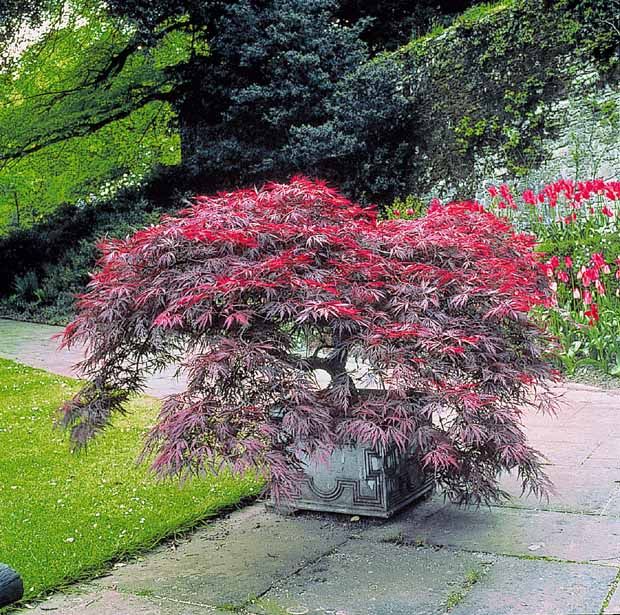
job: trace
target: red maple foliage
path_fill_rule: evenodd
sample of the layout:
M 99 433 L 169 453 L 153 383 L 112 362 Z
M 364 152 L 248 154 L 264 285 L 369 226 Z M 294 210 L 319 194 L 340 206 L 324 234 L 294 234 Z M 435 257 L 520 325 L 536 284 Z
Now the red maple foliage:
M 188 382 L 185 392 L 168 397 L 144 447 L 156 470 L 167 475 L 220 470 L 224 465 L 236 472 L 251 470 L 265 473 L 276 497 L 294 497 L 300 479 L 299 455 L 321 456 L 340 444 L 355 442 L 376 446 L 418 447 L 426 468 L 454 501 L 489 502 L 502 497 L 497 478 L 502 471 L 516 469 L 525 488 L 541 495 L 549 486 L 539 454 L 528 445 L 520 421 L 527 406 L 549 411 L 553 405 L 548 385 L 554 374 L 547 360 L 549 339 L 528 317 L 528 310 L 549 300 L 547 277 L 533 249 L 534 241 L 473 202 L 433 205 L 427 215 L 417 220 L 378 221 L 375 209 L 357 206 L 323 183 L 296 176 L 289 184 L 267 184 L 262 188 L 196 198 L 189 208 L 125 239 L 104 241 L 98 270 L 78 304 L 78 316 L 65 330 L 64 344 L 86 343 L 87 357 L 81 366 L 89 382 L 64 408 L 62 421 L 79 445 L 105 427 L 130 394 L 144 388 L 146 371 L 181 362 Z M 378 387 L 372 394 L 362 393 L 355 362 Z M 318 388 L 313 370 L 325 369 L 332 378 L 328 388 Z

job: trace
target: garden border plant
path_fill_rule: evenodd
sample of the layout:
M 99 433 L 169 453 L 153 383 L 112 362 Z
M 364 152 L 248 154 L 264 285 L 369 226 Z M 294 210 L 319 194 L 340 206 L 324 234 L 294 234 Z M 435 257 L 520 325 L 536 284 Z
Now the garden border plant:
M 546 184 L 538 190 L 529 189 L 516 191 L 506 184 L 489 187 L 492 208 L 519 228 L 534 233 L 539 242 L 538 249 L 545 254 L 547 275 L 555 295 L 555 303 L 540 312 L 541 318 L 552 333 L 556 335 L 562 347 L 559 356 L 568 373 L 587 366 L 593 366 L 608 374 L 620 376 L 620 246 L 618 217 L 620 213 L 620 181 L 597 179 L 579 181 L 563 178 Z
M 81 366 L 89 382 L 63 409 L 62 419 L 76 445 L 82 445 L 104 428 L 132 394 L 143 389 L 145 368 L 159 368 L 182 360 L 188 389 L 167 399 L 146 443 L 144 454 L 164 476 L 218 471 L 225 465 L 239 474 L 253 469 L 266 474 L 275 499 L 296 497 L 303 470 L 299 457 L 326 458 L 335 446 L 352 443 L 376 447 L 419 448 L 423 465 L 450 498 L 459 502 L 493 502 L 504 496 L 497 479 L 502 471 L 516 470 L 524 488 L 542 496 L 549 487 L 540 456 L 527 442 L 520 419 L 528 405 L 547 412 L 554 408 L 549 386 L 555 375 L 547 359 L 551 343 L 544 331 L 527 317 L 531 308 L 549 303 L 551 294 L 546 274 L 534 249 L 535 239 L 519 232 L 475 202 L 433 204 L 426 215 L 416 220 L 378 221 L 375 210 L 354 204 L 323 183 L 296 176 L 290 183 L 196 198 L 185 210 L 126 239 L 103 241 L 99 268 L 78 304 L 78 316 L 65 330 L 64 345 L 84 343 L 88 354 Z M 377 388 L 372 396 L 361 395 L 353 363 L 360 365 Z M 332 380 L 326 388 L 316 386 L 316 369 L 327 370 Z

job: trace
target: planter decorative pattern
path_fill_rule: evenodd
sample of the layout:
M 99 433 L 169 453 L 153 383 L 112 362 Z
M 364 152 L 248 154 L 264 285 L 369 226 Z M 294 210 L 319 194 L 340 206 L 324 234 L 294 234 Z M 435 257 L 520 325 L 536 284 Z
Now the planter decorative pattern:
M 367 447 L 359 446 L 344 446 L 335 450 L 326 464 L 318 464 L 306 461 L 306 476 L 301 488 L 301 496 L 293 502 L 292 509 L 311 510 L 387 518 L 403 507 L 431 492 L 433 487 L 432 481 L 423 471 L 417 455 L 412 450 L 405 454 L 392 447 L 383 453 Z

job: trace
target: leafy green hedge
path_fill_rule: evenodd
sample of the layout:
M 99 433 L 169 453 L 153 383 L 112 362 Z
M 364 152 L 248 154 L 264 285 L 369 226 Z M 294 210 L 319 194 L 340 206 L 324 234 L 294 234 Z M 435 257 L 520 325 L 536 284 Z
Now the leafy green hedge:
M 46 219 L 28 228 L 24 228 L 0 238 L 0 252 L 4 264 L 0 271 L 0 314 L 22 319 L 62 324 L 72 315 L 74 295 L 82 291 L 94 266 L 97 240 L 104 236 L 121 237 L 139 228 L 157 221 L 163 210 L 178 207 L 179 189 L 178 168 L 172 167 L 157 169 L 145 185 L 122 190 L 114 197 L 97 205 L 81 207 L 66 205 L 60 207 Z

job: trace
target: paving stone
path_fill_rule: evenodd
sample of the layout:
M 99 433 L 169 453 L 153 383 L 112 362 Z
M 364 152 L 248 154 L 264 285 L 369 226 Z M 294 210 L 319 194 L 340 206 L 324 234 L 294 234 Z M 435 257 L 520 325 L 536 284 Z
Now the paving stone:
M 588 459 L 595 460 L 601 460 L 614 459 L 620 462 L 620 437 L 615 437 L 611 436 L 604 439 L 601 442 L 591 453 L 588 457 Z M 616 420 L 620 421 L 620 414 Z
M 590 399 L 586 402 L 575 399 L 575 393 L 569 391 L 561 409 L 556 416 L 542 415 L 531 411 L 524 416 L 524 424 L 529 437 L 536 443 L 548 441 L 569 441 L 577 443 L 595 441 L 605 441 L 612 437 L 620 437 L 620 396 L 606 392 L 599 392 L 599 394 L 590 394 Z
M 545 444 L 545 440 L 554 441 L 564 441 L 579 444 L 583 443 L 592 444 L 602 443 L 607 439 L 611 437 L 617 438 L 620 437 L 620 421 L 608 420 L 603 416 L 599 422 L 594 422 L 578 420 L 569 424 L 542 427 L 536 426 L 537 427 L 526 426 L 526 432 L 530 441 L 538 448 Z
M 371 543 L 353 540 L 315 564 L 311 565 L 276 586 L 261 598 L 249 611 L 262 614 L 281 613 L 292 611 L 314 613 L 339 613 L 351 615 L 439 615 L 445 612 L 448 597 L 453 590 L 461 586 L 469 572 L 480 570 L 487 556 L 383 543 Z
M 565 399 L 570 399 L 573 404 L 582 403 L 588 404 L 591 410 L 597 410 L 600 405 L 605 405 L 614 400 L 618 401 L 620 398 L 620 389 L 604 389 L 594 386 L 587 386 L 582 384 L 569 382 L 563 389 L 556 389 L 562 394 Z
M 584 402 L 576 402 L 568 397 L 560 402 L 556 414 L 544 414 L 529 410 L 524 416 L 524 423 L 527 429 L 557 429 L 560 425 L 564 425 L 572 422 L 584 406 Z
M 607 595 L 610 586 L 616 575 L 616 569 L 603 566 L 572 564 L 499 557 L 482 578 L 470 588 L 462 600 L 450 611 L 450 615 L 573 615 L 598 614 Z
M 537 509 L 604 514 L 620 516 L 620 467 L 608 467 L 602 462 L 597 466 L 594 461 L 580 465 L 554 465 L 546 466 L 545 470 L 554 484 L 555 493 L 549 495 L 549 501 L 541 500 L 531 495 L 521 495 L 521 488 L 520 483 L 514 474 L 505 475 L 501 481 L 502 487 L 512 496 L 511 505 Z
M 26 612 L 35 615 L 191 615 L 219 615 L 223 612 L 209 605 L 197 605 L 176 603 L 122 593 L 112 590 L 106 590 L 97 592 L 88 592 L 83 594 L 60 596 L 42 602 Z
M 68 349 L 59 349 L 59 340 L 55 337 L 63 331 L 62 327 L 0 319 L 0 357 L 16 361 L 60 375 L 74 377 L 79 377 L 74 366 L 83 359 L 83 352 L 81 348 Z M 153 396 L 162 398 L 181 391 L 185 389 L 185 380 L 176 377 L 176 366 L 150 376 L 147 380 L 146 393 Z
M 74 375 L 73 365 L 81 360 L 83 355 L 80 349 L 66 350 L 58 350 L 59 340 L 53 338 L 62 332 L 62 327 L 51 326 L 33 323 L 29 323 L 0 319 L 0 338 L 3 342 L 0 346 L 0 356 L 50 371 L 62 375 Z
M 145 559 L 115 570 L 111 574 L 96 581 L 99 586 L 117 588 L 123 591 L 172 599 L 183 599 L 193 603 L 238 606 L 268 590 L 275 581 L 286 577 L 345 542 L 351 533 L 349 524 L 314 515 L 287 517 L 265 512 L 263 504 L 256 504 L 215 523 L 211 526 L 197 532 L 187 541 L 173 549 L 168 546 L 156 550 Z
M 579 437 L 582 439 L 599 439 L 603 444 L 610 439 L 616 439 L 620 438 L 620 417 L 614 410 L 614 413 L 606 413 L 599 417 L 593 420 L 588 420 L 582 418 L 566 426 L 562 431 L 563 439 L 570 437 Z
M 603 457 L 597 457 L 595 458 L 589 458 L 584 461 L 583 466 L 588 469 L 597 469 L 601 468 L 618 469 L 620 468 L 620 458 L 616 457 L 605 458 Z
M 437 498 L 417 508 L 410 509 L 382 526 L 369 529 L 365 535 L 377 541 L 391 535 L 400 535 L 408 542 L 425 542 L 429 544 L 461 549 L 508 555 L 543 556 L 572 561 L 614 564 L 620 565 L 620 518 L 592 515 L 496 507 L 489 508 L 459 507 L 443 503 Z
M 555 465 L 569 465 L 573 466 L 582 464 L 603 444 L 599 438 L 586 439 L 582 438 L 576 441 L 566 440 L 552 440 L 553 437 L 558 438 L 561 434 L 556 433 L 550 434 L 550 438 L 544 438 L 544 434 L 537 433 L 533 436 L 529 438 L 531 445 L 543 454 L 549 463 Z

